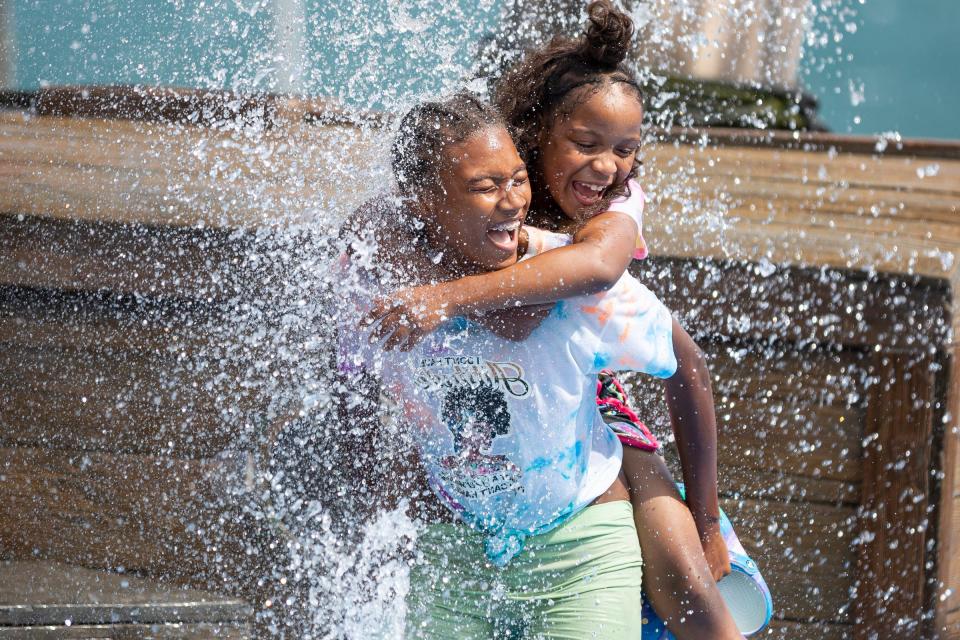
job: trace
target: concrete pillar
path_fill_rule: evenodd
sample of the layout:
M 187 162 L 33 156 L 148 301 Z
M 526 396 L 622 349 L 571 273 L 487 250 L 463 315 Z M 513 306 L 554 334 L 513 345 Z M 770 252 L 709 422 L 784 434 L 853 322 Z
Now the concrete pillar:
M 811 0 L 653 0 L 646 4 L 653 9 L 651 19 L 641 28 L 639 53 L 640 60 L 669 73 L 709 80 L 716 80 L 781 88 L 795 88 L 804 35 L 808 26 L 807 14 Z
M 634 18 L 638 28 L 635 58 L 642 68 L 678 76 L 762 85 L 766 87 L 793 88 L 797 87 L 797 71 L 808 21 L 809 0 L 624 0 L 621 4 Z M 496 49 L 509 55 L 528 46 L 538 45 L 556 33 L 579 34 L 587 2 L 583 0 L 510 0 L 496 42 Z
M 305 62 L 307 53 L 306 13 L 304 0 L 274 0 L 273 7 L 274 28 L 273 32 L 274 48 L 277 59 L 275 90 L 280 93 L 303 93 L 306 80 L 303 76 L 306 70 Z

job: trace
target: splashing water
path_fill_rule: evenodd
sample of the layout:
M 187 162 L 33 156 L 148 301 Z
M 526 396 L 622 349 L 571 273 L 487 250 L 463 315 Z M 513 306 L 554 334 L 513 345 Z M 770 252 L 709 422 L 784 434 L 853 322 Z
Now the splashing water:
M 344 249 L 334 230 L 360 203 L 392 187 L 386 158 L 392 126 L 389 117 L 422 98 L 481 79 L 558 30 L 573 32 L 583 17 L 574 3 L 391 1 L 370 4 L 217 0 L 192 4 L 173 0 L 141 15 L 146 29 L 161 33 L 149 47 L 122 41 L 96 52 L 98 37 L 119 25 L 114 16 L 91 11 L 81 27 L 58 25 L 52 31 L 67 38 L 73 81 L 184 85 L 248 94 L 278 91 L 330 101 L 304 113 L 258 112 L 247 118 L 224 117 L 202 132 L 193 123 L 137 124 L 122 130 L 142 146 L 124 150 L 148 167 L 116 172 L 125 192 L 140 200 L 154 225 L 177 228 L 182 242 L 162 242 L 149 224 L 137 229 L 133 241 L 191 262 L 204 276 L 196 282 L 180 281 L 166 273 L 171 264 L 141 264 L 142 279 L 164 283 L 174 302 L 155 307 L 150 326 L 171 337 L 154 354 L 164 365 L 105 398 L 115 419 L 151 411 L 154 418 L 173 408 L 180 422 L 160 428 L 147 448 L 159 455 L 184 457 L 203 440 L 201 421 L 215 422 L 207 457 L 217 462 L 203 479 L 210 487 L 203 506 L 223 514 L 219 531 L 198 532 L 215 573 L 244 593 L 273 593 L 258 613 L 260 625 L 278 637 L 358 638 L 402 636 L 409 565 L 418 526 L 404 514 L 406 503 L 362 519 L 349 509 L 331 507 L 349 488 L 338 442 L 351 427 L 334 421 L 331 406 L 340 391 L 330 369 L 330 318 L 337 314 L 342 284 L 331 277 L 335 256 Z M 735 336 L 715 350 L 714 361 L 740 373 L 716 388 L 719 418 L 753 443 L 743 456 L 763 459 L 762 448 L 785 432 L 796 436 L 761 478 L 734 477 L 724 506 L 766 533 L 756 541 L 811 572 L 837 571 L 849 577 L 854 569 L 827 565 L 835 546 L 870 542 L 857 534 L 853 494 L 860 489 L 850 463 L 873 443 L 851 437 L 843 421 L 859 419 L 876 372 L 864 363 L 869 354 L 817 348 L 821 335 L 838 335 L 869 310 L 840 307 L 799 322 L 786 313 L 759 319 L 740 312 L 723 318 L 723 338 Z M 676 107 L 668 78 L 681 75 L 797 90 L 800 49 L 814 67 L 841 66 L 843 37 L 856 32 L 856 7 L 844 2 L 683 2 L 633 2 L 628 6 L 641 34 L 635 63 L 648 88 L 647 145 L 653 160 L 642 171 L 652 213 L 647 235 L 653 247 L 687 236 L 692 249 L 726 255 L 738 203 L 724 188 L 706 188 L 715 153 L 705 137 L 679 143 L 664 131 L 696 124 L 686 107 Z M 717 289 L 727 275 L 717 264 L 695 263 L 679 277 L 667 268 L 653 267 L 648 276 L 679 297 Z M 240 524 L 249 567 L 210 550 L 232 525 Z M 784 277 L 773 252 L 760 242 L 750 276 L 771 284 Z M 843 508 L 802 512 L 794 504 L 828 485 L 835 493 L 814 498 Z M 936 180 L 945 169 L 930 160 L 910 169 L 925 180 Z M 855 247 L 848 266 L 858 268 L 875 261 L 869 246 Z M 857 105 L 865 99 L 860 80 L 837 82 Z M 158 291 L 140 291 L 134 274 L 131 302 L 149 307 Z M 954 268 L 954 255 L 945 250 L 918 256 Z M 645 411 L 661 434 L 668 431 L 662 407 Z M 812 535 L 827 541 L 810 557 L 798 557 Z M 779 514 L 764 511 L 757 498 L 773 496 L 782 502 Z M 833 272 L 823 271 L 810 281 L 840 287 Z M 712 311 L 685 309 L 684 320 L 693 325 Z M 798 372 L 778 365 L 799 353 L 804 363 Z M 901 141 L 892 133 L 877 139 L 877 152 Z M 384 437 L 399 437 L 396 420 L 385 417 Z M 801 401 L 817 408 L 817 415 L 798 415 L 793 406 Z M 38 84 L 45 84 L 53 68 L 36 62 Z M 844 622 L 847 612 L 806 613 Z M 790 345 L 760 338 L 773 333 L 792 337 Z M 197 57 L 174 55 L 186 40 Z M 349 460 L 353 466 L 378 466 L 382 460 Z M 119 13 L 135 11 L 132 1 L 117 3 Z M 40 5 L 25 3 L 24 20 Z M 333 112 L 349 108 L 348 124 Z M 823 485 L 797 478 L 826 477 Z

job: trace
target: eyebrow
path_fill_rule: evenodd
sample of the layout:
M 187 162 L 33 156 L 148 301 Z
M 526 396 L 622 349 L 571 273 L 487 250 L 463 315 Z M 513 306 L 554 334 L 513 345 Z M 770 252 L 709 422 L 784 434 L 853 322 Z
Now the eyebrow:
M 494 182 L 502 182 L 509 179 L 517 174 L 526 170 L 526 166 L 522 164 L 515 168 L 510 176 L 498 175 L 487 175 L 477 176 L 468 180 L 468 184 L 472 184 L 481 182 L 485 180 L 490 180 Z
M 583 127 L 571 127 L 571 133 L 581 135 L 585 134 L 588 135 L 601 137 L 604 135 L 591 129 Z M 628 138 L 630 142 L 637 142 L 638 144 L 642 142 L 642 136 L 636 136 Z

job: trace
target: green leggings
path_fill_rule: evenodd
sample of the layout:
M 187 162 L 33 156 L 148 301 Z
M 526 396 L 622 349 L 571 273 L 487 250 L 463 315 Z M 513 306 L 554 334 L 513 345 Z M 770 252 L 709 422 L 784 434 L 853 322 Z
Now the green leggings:
M 636 639 L 640 637 L 641 611 L 641 554 L 630 502 L 618 501 L 588 507 L 554 530 L 526 540 L 524 551 L 503 568 L 494 567 L 484 556 L 482 536 L 462 525 L 448 524 L 429 525 L 417 541 L 417 561 L 412 570 L 407 615 L 407 638 L 468 639 L 517 638 L 537 639 L 602 640 Z

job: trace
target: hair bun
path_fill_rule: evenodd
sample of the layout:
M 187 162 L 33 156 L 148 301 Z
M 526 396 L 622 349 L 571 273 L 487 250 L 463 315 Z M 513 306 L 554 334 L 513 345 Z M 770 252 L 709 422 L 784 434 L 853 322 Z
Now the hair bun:
M 580 53 L 586 59 L 605 66 L 616 67 L 625 59 L 629 50 L 634 30 L 633 22 L 629 16 L 615 7 L 610 0 L 595 0 L 588 5 L 587 10 L 589 22 L 585 33 L 581 40 Z

